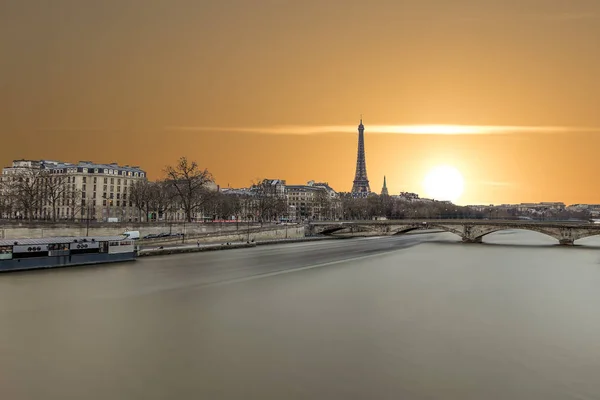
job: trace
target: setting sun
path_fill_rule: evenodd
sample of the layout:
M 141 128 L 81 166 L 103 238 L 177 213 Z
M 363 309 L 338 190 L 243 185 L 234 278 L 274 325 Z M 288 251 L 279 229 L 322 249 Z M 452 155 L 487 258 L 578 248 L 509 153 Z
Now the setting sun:
M 455 167 L 449 166 L 436 166 L 429 171 L 423 182 L 424 189 L 428 197 L 438 200 L 446 200 L 454 202 L 459 199 L 463 192 L 464 188 L 464 179 L 462 175 Z

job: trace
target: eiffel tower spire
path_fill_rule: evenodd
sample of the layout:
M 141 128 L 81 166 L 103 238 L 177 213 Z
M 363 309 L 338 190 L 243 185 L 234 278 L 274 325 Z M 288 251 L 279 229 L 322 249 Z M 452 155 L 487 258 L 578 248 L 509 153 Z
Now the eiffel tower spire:
M 362 120 L 362 114 L 358 128 L 359 135 L 358 140 L 358 149 L 355 178 L 353 182 L 352 193 L 355 197 L 366 197 L 370 192 L 369 180 L 368 180 L 366 168 L 365 150 L 364 139 L 364 126 Z

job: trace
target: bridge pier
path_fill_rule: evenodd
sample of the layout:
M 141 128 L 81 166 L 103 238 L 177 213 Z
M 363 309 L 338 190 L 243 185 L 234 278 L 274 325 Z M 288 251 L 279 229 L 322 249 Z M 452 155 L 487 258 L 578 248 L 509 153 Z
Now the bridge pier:
M 478 237 L 473 239 L 474 238 L 466 237 L 462 237 L 462 242 L 465 243 L 482 243 L 482 237 Z
M 573 246 L 574 244 L 574 240 L 569 238 L 562 238 L 564 239 L 559 239 L 559 244 L 562 245 L 569 246 Z

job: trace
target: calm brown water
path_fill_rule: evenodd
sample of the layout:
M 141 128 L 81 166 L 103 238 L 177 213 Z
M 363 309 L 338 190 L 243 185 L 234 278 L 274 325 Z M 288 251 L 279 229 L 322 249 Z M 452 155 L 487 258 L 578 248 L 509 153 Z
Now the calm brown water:
M 381 243 L 394 243 L 390 238 L 330 244 L 304 244 L 147 259 L 112 267 L 68 269 L 0 275 L 0 399 L 29 399 L 450 399 L 505 400 L 600 399 L 600 247 L 574 248 L 553 247 L 554 240 L 536 234 L 521 232 L 491 235 L 485 239 L 497 245 L 461 245 L 450 235 L 429 236 L 440 240 L 385 253 Z M 319 264 L 328 245 L 334 260 L 358 248 L 362 258 L 286 273 L 268 274 L 267 267 L 277 270 Z M 586 239 L 583 244 L 600 246 L 600 240 Z

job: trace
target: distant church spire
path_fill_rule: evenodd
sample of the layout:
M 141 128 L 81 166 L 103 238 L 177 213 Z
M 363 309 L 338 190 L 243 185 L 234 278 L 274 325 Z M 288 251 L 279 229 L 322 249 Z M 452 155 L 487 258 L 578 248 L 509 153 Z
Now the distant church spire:
M 389 196 L 387 195 L 389 195 L 386 183 L 386 176 L 384 176 L 383 186 L 381 191 L 381 195 Z

